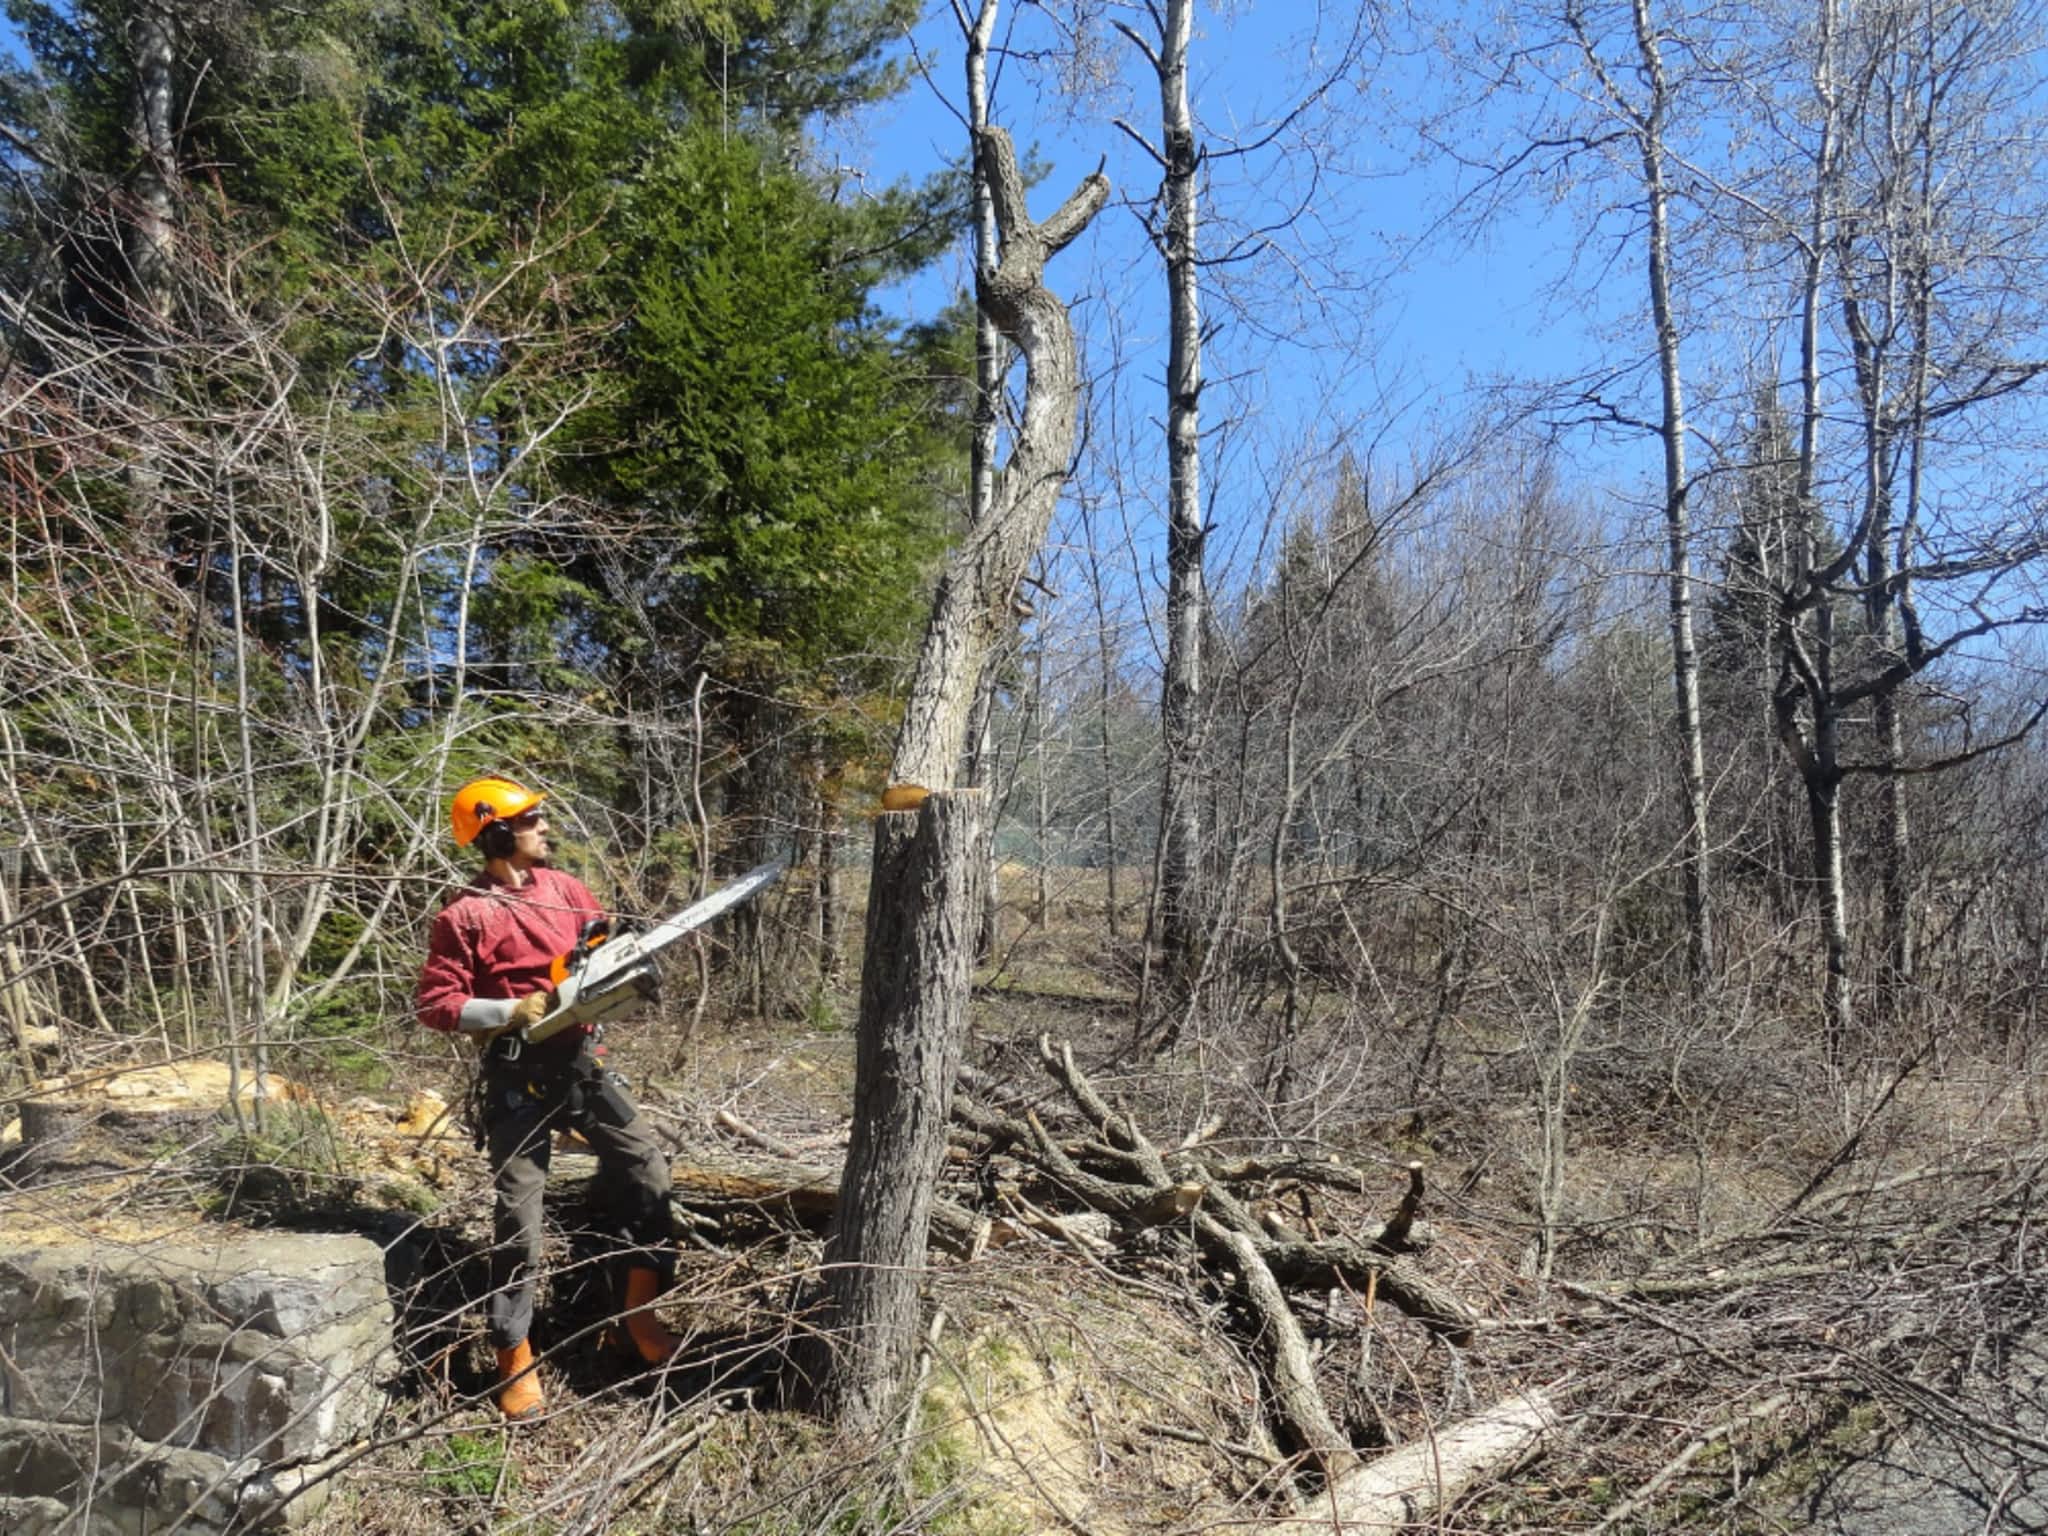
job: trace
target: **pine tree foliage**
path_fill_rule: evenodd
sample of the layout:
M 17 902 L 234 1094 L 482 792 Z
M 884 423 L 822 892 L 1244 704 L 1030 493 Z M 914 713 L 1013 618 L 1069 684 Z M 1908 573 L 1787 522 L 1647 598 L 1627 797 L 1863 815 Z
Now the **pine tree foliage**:
M 393 1010 L 310 958 L 409 945 L 431 882 L 400 896 L 387 876 L 444 867 L 431 806 L 468 772 L 511 767 L 604 821 L 647 800 L 672 823 L 728 780 L 767 784 L 731 698 L 786 717 L 769 747 L 809 765 L 769 777 L 814 785 L 869 753 L 944 524 L 959 442 L 934 364 L 947 343 L 898 331 L 870 295 L 931 259 L 949 235 L 950 181 L 858 199 L 805 168 L 804 125 L 816 111 L 854 111 L 900 84 L 880 55 L 902 8 L 851 3 L 716 10 L 463 0 L 404 7 L 322 0 L 304 7 L 13 2 L 26 57 L 0 71 L 7 184 L 0 198 L 0 256 L 12 281 L 5 315 L 10 580 L 7 671 L 26 762 L 76 765 L 11 781 L 66 860 L 43 878 L 99 880 L 179 854 L 200 865 L 222 847 L 257 851 L 241 882 L 167 882 L 87 900 L 71 921 L 128 925 L 124 942 L 49 979 L 71 1012 L 175 1028 L 149 972 L 165 959 L 188 1024 L 226 991 L 240 1023 L 332 1017 L 336 984 L 354 989 L 358 1024 Z M 661 868 L 632 862 L 638 837 L 595 839 L 591 857 L 618 859 L 624 905 L 653 900 L 726 841 L 716 827 L 664 838 Z M 209 946 L 246 918 L 276 937 L 261 965 Z M 684 717 L 708 679 L 714 704 L 695 739 L 620 722 Z M 709 788 L 648 796 L 697 772 Z

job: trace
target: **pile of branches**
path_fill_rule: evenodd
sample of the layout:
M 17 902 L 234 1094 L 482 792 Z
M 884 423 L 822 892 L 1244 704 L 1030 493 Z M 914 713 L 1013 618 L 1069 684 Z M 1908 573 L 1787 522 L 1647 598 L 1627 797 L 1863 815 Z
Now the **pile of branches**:
M 1544 1479 L 1545 1518 L 1574 1529 L 1615 1530 L 1683 1496 L 1692 1529 L 1745 1529 L 1796 1506 L 1816 1528 L 1863 1529 L 1891 1503 L 1940 1490 L 1955 1506 L 1928 1513 L 1928 1530 L 1959 1519 L 1972 1529 L 2028 1528 L 2048 1510 L 2048 1274 L 2037 1233 L 2048 1153 L 1892 1172 L 1824 1192 L 1817 1182 L 1736 1232 L 1626 1278 L 1552 1282 L 1522 1329 L 1480 1329 L 1506 1366 L 1570 1379 L 1574 1432 L 1555 1447 Z M 1914 1467 L 1896 1478 L 1886 1469 L 1894 1457 Z
M 1333 1413 L 1326 1387 L 1331 1332 L 1360 1332 L 1376 1309 L 1392 1309 L 1428 1340 L 1455 1381 L 1482 1319 L 1424 1260 L 1436 1234 L 1418 1216 L 1425 1189 L 1421 1164 L 1408 1165 L 1406 1187 L 1383 1220 L 1340 1219 L 1326 1232 L 1307 1193 L 1315 1189 L 1355 1207 L 1370 1183 L 1365 1172 L 1336 1161 L 1299 1156 L 1225 1158 L 1208 1142 L 1213 1126 L 1162 1147 L 1149 1137 L 1135 1115 L 1108 1102 L 1066 1046 L 1041 1037 L 1037 1052 L 1058 1098 L 1032 1093 L 964 1068 L 954 1102 L 951 1162 L 957 1175 L 934 1205 L 932 1242 L 959 1258 L 1030 1237 L 1058 1242 L 1106 1273 L 1143 1283 L 1162 1299 L 1213 1310 L 1219 1296 L 1266 1388 L 1266 1423 L 1323 1529 L 1334 1512 L 1347 1522 L 1394 1524 L 1440 1505 L 1476 1478 L 1527 1457 L 1560 1422 L 1550 1396 L 1519 1390 L 1482 1409 L 1452 1393 L 1464 1415 L 1408 1442 L 1385 1418 Z M 830 1215 L 837 1178 L 790 1147 L 726 1114 L 717 1123 L 769 1158 L 676 1163 L 677 1200 L 704 1231 L 767 1211 L 817 1227 Z M 1282 1215 L 1271 1197 L 1279 1189 L 1295 1194 L 1299 1227 Z
M 1510 1517 L 1613 1530 L 1683 1497 L 1702 1529 L 1729 1528 L 1785 1503 L 1893 1430 L 1940 1438 L 1954 1463 L 1981 1471 L 1985 1506 L 2048 1487 L 2048 1426 L 2000 1406 L 2048 1392 L 2032 1331 L 2048 1300 L 2033 1231 L 2044 1158 L 2006 1156 L 1850 1184 L 1854 1158 L 1831 1161 L 1793 1199 L 1760 1213 L 1751 1227 L 1620 1278 L 1519 1277 L 1423 1220 L 1423 1167 L 1407 1165 L 1405 1190 L 1372 1213 L 1368 1193 L 1386 1178 L 1324 1157 L 1225 1155 L 1214 1124 L 1176 1139 L 1154 1139 L 1131 1108 L 1102 1091 L 1066 1045 L 1040 1037 L 1031 1085 L 964 1068 L 955 1098 L 950 1177 L 934 1211 L 933 1245 L 963 1259 L 1012 1241 L 1053 1241 L 1117 1281 L 1222 1317 L 1265 1384 L 1265 1423 L 1294 1468 L 1304 1521 L 1401 1524 L 1542 1455 L 1545 1470 L 1499 1495 L 1522 1503 Z M 746 1211 L 820 1229 L 832 1211 L 837 1172 L 726 1115 L 724 1129 L 770 1156 L 717 1169 L 680 1163 L 677 1198 L 712 1237 Z M 1394 1366 L 1385 1342 L 1398 1336 L 1414 1344 Z

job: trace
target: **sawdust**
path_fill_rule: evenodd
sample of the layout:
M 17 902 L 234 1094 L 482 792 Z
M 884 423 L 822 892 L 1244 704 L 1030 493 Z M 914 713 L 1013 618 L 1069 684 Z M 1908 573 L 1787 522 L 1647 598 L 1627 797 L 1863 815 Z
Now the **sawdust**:
M 1094 1500 L 1093 1453 L 1076 1428 L 1066 1398 L 1071 1395 L 1042 1363 L 1027 1356 L 1003 1358 L 999 1363 L 986 1357 L 945 1367 L 929 1402 L 940 1423 L 951 1417 L 974 1435 L 977 1453 L 969 1482 L 976 1517 L 968 1523 L 990 1530 L 1067 1530 L 1084 1523 L 1099 1536 L 1118 1536 L 1125 1528 L 1091 1506 Z
M 190 1139 L 193 1120 L 213 1116 L 230 1121 L 236 1094 L 246 1109 L 260 1101 L 288 1119 L 292 1135 L 315 1129 L 335 1172 L 373 1178 L 395 1176 L 436 1191 L 456 1184 L 467 1142 L 459 1117 L 443 1095 L 430 1089 L 415 1091 L 401 1107 L 361 1097 L 338 1103 L 322 1099 L 305 1084 L 275 1073 L 233 1072 L 224 1060 L 196 1059 L 144 1064 L 36 1082 L 25 1097 L 62 1124 L 105 1127 L 89 1194 L 53 1225 L 69 1234 L 126 1238 L 152 1235 L 149 1221 L 95 1216 L 92 1212 L 130 1203 L 164 1163 L 176 1164 L 179 1156 L 162 1142 L 175 1134 Z M 33 1214 L 32 1185 L 0 1199 L 0 1228 L 14 1236 L 51 1225 Z M 17 1116 L 0 1131 L 0 1148 L 20 1148 L 25 1121 Z M 151 1126 L 160 1119 L 164 1136 L 152 1136 Z M 102 1230 L 92 1228 L 94 1219 L 111 1223 Z
M 166 1210 L 128 1203 L 129 1198 L 142 1191 L 150 1175 L 140 1173 L 120 1176 L 95 1185 L 91 1202 L 81 1202 L 75 1190 L 58 1191 L 55 1197 L 38 1201 L 30 1195 L 9 1191 L 0 1200 L 0 1242 L 13 1251 L 86 1242 L 135 1250 L 204 1230 L 210 1239 L 218 1238 L 222 1226 L 191 1209 Z
M 1239 1432 L 1216 1418 L 1215 1383 L 1229 1368 L 1185 1318 L 1148 1300 L 1106 1292 L 1069 1271 L 1046 1286 L 1012 1289 L 992 1313 L 977 1306 L 983 1324 L 971 1336 L 940 1341 L 922 1404 L 922 1477 L 913 1477 L 926 1497 L 943 1489 L 945 1528 L 983 1536 L 1086 1531 L 1092 1536 L 1118 1536 L 1158 1529 L 1168 1507 L 1176 1521 L 1228 1514 L 1214 1499 L 1218 1488 L 1203 1450 L 1151 1433 L 1161 1423 L 1195 1429 L 1221 1440 Z
M 75 1078 L 53 1077 L 38 1081 L 30 1091 L 33 1097 L 85 1104 L 99 1098 L 117 1104 L 126 1112 L 180 1109 L 198 1105 L 227 1103 L 233 1091 L 246 1101 L 307 1102 L 313 1096 L 305 1086 L 272 1072 L 260 1077 L 246 1067 L 237 1074 L 226 1062 L 202 1058 L 160 1064 L 132 1066 Z

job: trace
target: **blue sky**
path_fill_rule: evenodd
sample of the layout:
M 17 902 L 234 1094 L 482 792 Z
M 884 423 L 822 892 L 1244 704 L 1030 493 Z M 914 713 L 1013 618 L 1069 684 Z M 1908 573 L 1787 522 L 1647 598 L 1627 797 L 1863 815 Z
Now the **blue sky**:
M 1304 200 L 1313 206 L 1295 246 L 1321 243 L 1329 260 L 1305 262 L 1301 273 L 1324 278 L 1322 307 L 1312 309 L 1317 356 L 1238 343 L 1247 329 L 1216 304 L 1208 316 L 1225 327 L 1214 349 L 1225 370 L 1274 373 L 1271 357 L 1294 353 L 1264 386 L 1323 411 L 1315 395 L 1364 369 L 1408 399 L 1452 397 L 1474 379 L 1559 371 L 1591 355 L 1579 310 L 1546 305 L 1538 290 L 1563 269 L 1573 237 L 1567 219 L 1523 210 L 1497 223 L 1482 246 L 1446 238 L 1414 246 L 1447 197 L 1448 170 L 1412 164 L 1414 145 L 1400 122 L 1433 89 L 1414 60 L 1383 57 L 1338 79 L 1321 111 L 1309 114 L 1313 131 L 1333 140 L 1314 196 L 1300 196 L 1300 169 L 1278 150 L 1213 170 L 1203 238 L 1210 254 L 1235 226 L 1274 222 Z M 1055 59 L 1014 56 L 994 67 L 993 115 L 1051 167 L 1034 200 L 1041 211 L 1104 157 L 1120 198 L 1144 199 L 1157 187 L 1157 171 L 1111 121 L 1119 116 L 1147 134 L 1157 129 L 1157 89 L 1128 42 L 1109 29 L 1104 7 L 1086 45 L 1093 79 L 1081 94 L 1066 89 Z M 1198 7 L 1192 58 L 1194 108 L 1210 148 L 1226 148 L 1233 135 L 1251 138 L 1300 104 L 1311 80 L 1323 81 L 1349 15 L 1325 20 L 1321 36 L 1308 0 L 1269 0 L 1256 7 Z M 961 150 L 961 39 L 949 5 L 939 0 L 901 50 L 916 72 L 903 96 L 826 131 L 825 153 L 882 181 L 929 173 Z M 1082 303 L 1115 304 L 1126 327 L 1119 353 L 1143 352 L 1156 330 L 1151 301 L 1161 284 L 1132 211 L 1114 206 L 1052 272 L 1052 282 Z M 1072 53 L 1072 35 L 1048 24 L 1051 10 L 1012 2 L 1006 9 L 1003 35 L 1022 53 Z M 952 266 L 887 297 L 911 319 L 929 316 L 966 280 L 965 248 Z M 1300 329 L 1306 280 L 1291 294 L 1265 283 L 1255 324 Z M 0 56 L 21 57 L 13 26 L 0 18 Z M 1143 369 L 1142 355 L 1118 358 Z
M 1265 0 L 1257 6 L 1198 6 L 1191 68 L 1193 105 L 1211 161 L 1203 211 L 1203 253 L 1213 256 L 1250 229 L 1280 226 L 1264 258 L 1211 272 L 1204 318 L 1215 330 L 1206 350 L 1205 430 L 1245 444 L 1254 433 L 1276 440 L 1354 422 L 1397 443 L 1421 439 L 1463 410 L 1468 393 L 1497 379 L 1567 375 L 1603 355 L 1639 356 L 1647 340 L 1640 326 L 1622 323 L 1642 308 L 1639 268 L 1631 261 L 1598 302 L 1552 289 L 1569 267 L 1577 232 L 1567 209 L 1514 202 L 1478 237 L 1428 232 L 1450 204 L 1457 177 L 1446 161 L 1421 156 L 1411 120 L 1438 107 L 1442 91 L 1418 56 L 1367 48 L 1349 71 L 1335 68 L 1355 21 L 1341 8 L 1320 18 L 1310 0 Z M 1117 385 L 1133 444 L 1158 408 L 1164 353 L 1164 279 L 1134 211 L 1157 189 L 1158 169 L 1112 120 L 1156 138 L 1159 96 L 1149 69 L 1107 20 L 1136 10 L 1061 0 L 1059 10 L 1010 0 L 999 36 L 1016 50 L 993 69 L 993 115 L 1049 168 L 1033 199 L 1041 214 L 1102 159 L 1119 198 L 1051 269 L 1048 281 L 1071 301 L 1098 391 Z M 823 155 L 880 181 L 927 174 L 962 152 L 962 41 L 950 5 L 938 0 L 901 50 L 914 75 L 901 97 L 825 130 Z M 931 315 L 968 282 L 965 240 L 948 264 L 884 299 L 910 319 Z M 1207 470 L 1219 524 L 1242 522 L 1266 496 L 1263 482 L 1231 483 L 1229 456 L 1219 453 Z M 1608 442 L 1582 460 L 1625 484 L 1646 483 L 1656 463 L 1648 442 Z M 1228 154 L 1233 142 L 1257 140 L 1321 86 L 1329 87 L 1298 123 L 1318 153 L 1286 141 L 1242 158 Z M 1073 15 L 1092 18 L 1076 50 Z M 0 47 L 14 52 L 10 30 L 0 22 Z
M 1205 349 L 1204 490 L 1212 521 L 1211 563 L 1244 575 L 1257 563 L 1279 492 L 1307 511 L 1329 474 L 1275 469 L 1317 438 L 1326 450 L 1348 428 L 1396 469 L 1466 421 L 1489 384 L 1574 373 L 1607 356 L 1635 357 L 1648 347 L 1647 329 L 1629 323 L 1646 305 L 1640 265 L 1631 259 L 1595 297 L 1556 289 L 1571 269 L 1578 223 L 1570 208 L 1513 200 L 1478 233 L 1437 229 L 1460 183 L 1454 166 L 1423 154 L 1411 120 L 1436 108 L 1443 91 L 1417 58 L 1380 55 L 1341 77 L 1299 124 L 1322 148 L 1312 164 L 1300 147 L 1212 160 L 1202 216 L 1204 255 L 1221 251 L 1244 230 L 1292 221 L 1267 260 L 1212 273 L 1204 320 L 1219 329 Z M 1048 270 L 1047 283 L 1070 301 L 1096 391 L 1097 428 L 1068 497 L 1099 496 L 1146 608 L 1160 601 L 1165 463 L 1160 439 L 1165 351 L 1165 278 L 1133 208 L 1115 203 Z M 1071 44 L 1050 27 L 1046 8 L 1011 4 L 1016 49 L 991 88 L 993 117 L 1051 167 L 1032 200 L 1040 217 L 1102 159 L 1121 200 L 1145 201 L 1158 187 L 1159 169 L 1112 121 L 1119 117 L 1156 140 L 1160 101 L 1154 77 L 1128 41 L 1101 25 L 1093 87 L 1079 98 L 1062 87 L 1056 60 Z M 1329 76 L 1330 38 L 1317 39 L 1315 8 L 1304 0 L 1270 0 L 1225 12 L 1200 4 L 1191 54 L 1192 104 L 1208 149 L 1257 140 Z M 881 181 L 927 173 L 961 152 L 964 44 L 950 6 L 940 0 L 904 48 L 919 74 L 900 99 L 826 133 L 826 156 Z M 1650 439 L 1580 440 L 1570 457 L 1624 521 L 1646 500 L 1660 462 Z M 965 239 L 944 269 L 888 297 L 914 319 L 931 314 L 969 281 Z M 1124 431 L 1119 462 L 1110 465 L 1100 419 L 1110 390 Z
M 1304 171 L 1278 148 L 1234 165 L 1213 165 L 1205 218 L 1205 251 L 1212 254 L 1240 225 L 1273 223 L 1305 201 L 1313 207 L 1302 234 L 1282 243 L 1327 247 L 1303 260 L 1301 287 L 1328 287 L 1328 314 L 1318 314 L 1321 353 L 1361 349 L 1344 360 L 1433 397 L 1454 396 L 1475 378 L 1563 371 L 1592 355 L 1582 307 L 1548 304 L 1541 290 L 1564 272 L 1575 238 L 1565 213 L 1518 205 L 1476 244 L 1447 235 L 1423 242 L 1424 233 L 1449 203 L 1454 173 L 1443 163 L 1416 163 L 1417 145 L 1401 118 L 1424 108 L 1434 88 L 1415 60 L 1380 58 L 1339 82 L 1307 124 L 1330 143 L 1313 193 L 1303 188 Z M 1158 97 L 1149 72 L 1130 44 L 1104 25 L 1096 49 L 1104 78 L 1081 100 L 1064 92 L 1050 61 L 1014 58 L 1004 65 L 993 90 L 993 116 L 1053 167 L 1033 201 L 1041 213 L 1103 157 L 1120 198 L 1145 198 L 1157 187 L 1158 171 L 1112 120 L 1119 117 L 1156 138 Z M 1324 70 L 1316 61 L 1313 7 L 1299 0 L 1271 0 L 1223 15 L 1201 6 L 1192 54 L 1194 108 L 1211 149 L 1252 138 L 1295 107 Z M 828 135 L 827 152 L 881 179 L 925 173 L 960 151 L 963 46 L 949 5 L 932 5 L 905 52 L 923 68 L 905 96 Z M 1116 296 L 1128 308 L 1160 283 L 1133 212 L 1112 207 L 1082 246 L 1055 265 L 1049 280 L 1064 293 Z M 951 272 L 911 288 L 901 299 L 913 315 L 930 312 L 965 275 L 964 255 Z M 1060 46 L 1040 7 L 1014 8 L 1019 52 Z M 1265 285 L 1264 308 L 1276 328 L 1299 314 L 1303 296 Z M 1298 356 L 1289 369 L 1304 384 Z

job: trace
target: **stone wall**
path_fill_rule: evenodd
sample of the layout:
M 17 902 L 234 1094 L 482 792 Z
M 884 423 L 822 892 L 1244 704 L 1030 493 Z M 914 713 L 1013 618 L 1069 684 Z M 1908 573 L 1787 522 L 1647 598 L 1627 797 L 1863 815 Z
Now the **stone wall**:
M 171 1529 L 200 1533 L 284 1525 L 324 1498 L 325 1482 L 296 1497 L 324 1459 L 368 1429 L 392 1370 L 393 1317 L 382 1249 L 360 1236 L 266 1233 L 130 1247 L 80 1242 L 0 1249 L 0 1530 L 15 1536 L 134 1536 Z

